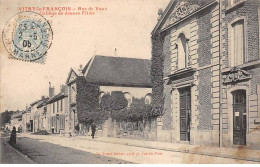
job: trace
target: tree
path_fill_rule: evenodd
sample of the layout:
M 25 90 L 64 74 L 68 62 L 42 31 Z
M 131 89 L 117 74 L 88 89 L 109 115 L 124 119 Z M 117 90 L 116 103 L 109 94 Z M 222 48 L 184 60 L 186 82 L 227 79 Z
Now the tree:
M 134 121 L 138 120 L 142 120 L 144 117 L 148 117 L 151 116 L 151 112 L 152 108 L 151 105 L 147 104 L 145 104 L 145 102 L 144 98 L 139 99 L 137 98 L 133 98 L 133 101 L 128 110 L 128 116 L 130 120 L 134 120 Z
M 101 111 L 106 115 L 111 117 L 114 119 L 126 119 L 126 114 L 127 116 L 126 110 L 128 103 L 128 102 L 125 97 L 123 93 L 124 92 L 118 91 L 114 91 L 110 93 L 112 94 L 106 94 L 101 98 L 100 107 Z
M 85 125 L 89 125 L 93 123 L 94 121 L 98 121 L 100 112 L 99 111 L 99 106 L 98 102 L 99 96 L 99 86 L 95 84 L 87 82 L 84 77 L 78 77 L 76 81 L 77 85 L 77 97 L 76 95 L 77 103 L 77 108 L 78 118 L 79 122 Z
M 0 118 L 1 126 L 3 126 L 7 123 L 10 123 L 11 117 L 11 116 L 13 113 L 13 111 L 4 110 L 6 111 L 2 113 L 1 112 Z

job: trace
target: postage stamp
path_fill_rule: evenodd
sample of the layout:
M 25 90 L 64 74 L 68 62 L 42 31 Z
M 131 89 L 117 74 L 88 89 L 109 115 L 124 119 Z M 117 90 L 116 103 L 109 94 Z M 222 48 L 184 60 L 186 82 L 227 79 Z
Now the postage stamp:
M 46 57 L 47 52 L 51 45 L 52 44 L 53 34 L 50 23 L 44 17 L 37 13 L 33 12 L 29 12 L 21 12 L 16 15 L 8 20 L 3 29 L 2 34 L 3 42 L 6 49 L 9 54 L 9 58 L 16 59 L 24 61 L 33 62 L 44 64 Z

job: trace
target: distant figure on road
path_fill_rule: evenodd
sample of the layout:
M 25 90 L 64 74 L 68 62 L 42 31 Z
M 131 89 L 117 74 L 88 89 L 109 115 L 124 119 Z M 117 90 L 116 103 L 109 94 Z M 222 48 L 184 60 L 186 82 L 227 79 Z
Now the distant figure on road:
M 95 123 L 92 123 L 91 128 L 92 132 L 91 137 L 92 135 L 92 139 L 94 139 L 95 131 L 96 131 L 96 127 Z
M 22 133 L 22 127 L 21 124 L 18 128 L 18 133 Z
M 80 130 L 79 125 L 78 123 L 75 127 L 76 135 L 80 134 L 79 133 L 79 128 Z
M 10 144 L 12 145 L 16 144 L 16 127 L 13 127 L 13 129 L 11 133 L 10 140 Z

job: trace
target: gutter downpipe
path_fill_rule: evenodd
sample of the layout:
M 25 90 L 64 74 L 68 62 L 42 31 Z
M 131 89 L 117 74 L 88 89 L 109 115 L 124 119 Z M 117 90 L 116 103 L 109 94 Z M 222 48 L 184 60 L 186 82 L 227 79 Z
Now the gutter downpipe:
M 219 0 L 219 104 L 220 102 L 219 107 L 219 147 L 222 147 L 222 77 L 221 68 L 222 52 L 222 6 L 221 4 L 222 0 Z

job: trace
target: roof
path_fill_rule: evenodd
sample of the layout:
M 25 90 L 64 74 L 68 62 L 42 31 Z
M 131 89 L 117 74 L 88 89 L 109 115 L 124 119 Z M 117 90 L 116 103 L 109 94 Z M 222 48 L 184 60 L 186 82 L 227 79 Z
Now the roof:
M 46 104 L 49 104 L 57 101 L 65 97 L 68 97 L 63 93 L 58 93 L 58 94 L 53 96 L 49 99 L 48 100 L 47 102 L 46 100 Z
M 80 71 L 80 70 L 76 68 L 72 68 L 72 69 L 76 74 L 78 76 L 83 76 L 82 71 Z
M 40 108 L 44 106 L 49 99 L 50 98 L 46 98 L 42 100 L 38 103 L 37 108 Z
M 128 58 L 120 57 L 116 57 L 96 55 L 90 60 L 84 68 L 83 71 L 85 77 L 87 81 L 93 83 L 97 83 L 101 85 L 120 86 L 128 86 L 147 87 L 151 87 L 150 71 L 151 67 L 151 61 L 147 59 Z
M 18 118 L 22 118 L 22 115 L 24 111 L 20 111 L 16 113 L 14 113 L 11 117 L 11 119 Z
M 161 29 L 163 25 L 170 16 L 171 16 L 172 12 L 176 6 L 179 7 L 179 3 L 184 2 L 183 0 L 171 0 L 161 16 L 152 32 L 152 34 L 154 34 L 159 30 Z M 200 7 L 199 8 L 190 12 L 186 12 L 188 13 L 187 15 L 183 15 L 180 19 L 175 22 L 178 23 L 182 21 L 188 17 L 194 14 L 199 11 L 203 10 L 206 7 L 217 2 L 216 0 L 185 0 L 185 1 L 185 3 L 186 2 L 192 5 L 192 4 L 196 4 Z M 172 23 L 172 24 L 166 26 L 165 30 L 169 28 L 176 23 Z
M 76 68 L 71 68 L 71 69 L 67 78 L 66 83 L 69 83 L 70 81 L 71 74 L 74 72 L 76 75 L 76 77 L 80 76 L 84 76 L 83 75 L 82 71 Z

